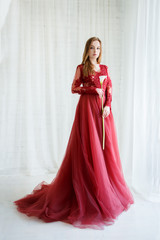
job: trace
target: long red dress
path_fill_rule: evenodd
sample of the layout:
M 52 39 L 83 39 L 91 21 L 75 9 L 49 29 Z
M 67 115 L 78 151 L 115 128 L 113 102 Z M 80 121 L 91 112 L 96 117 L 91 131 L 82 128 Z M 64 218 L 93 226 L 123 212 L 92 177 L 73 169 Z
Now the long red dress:
M 116 131 L 111 107 L 112 95 L 112 83 L 109 75 L 107 66 L 100 64 L 100 72 L 96 72 L 95 76 L 91 73 L 88 77 L 84 77 L 82 72 L 83 64 L 77 66 L 71 90 L 71 92 L 81 94 L 76 109 L 75 117 L 69 139 L 63 161 L 58 171 L 56 176 L 50 184 L 43 181 L 36 186 L 31 193 L 20 199 L 13 202 L 17 205 L 17 210 L 29 216 L 35 216 L 46 222 L 62 221 L 71 224 L 76 227 L 83 228 L 104 229 L 104 225 L 108 225 L 113 224 L 118 215 L 129 208 L 134 202 L 133 197 L 125 181 L 122 169 L 119 152 Z M 105 95 L 103 99 L 104 106 L 110 106 L 110 114 L 104 119 L 105 131 L 105 150 L 102 149 L 102 120 L 101 99 L 96 91 L 96 87 L 101 88 L 99 76 L 106 75 L 103 85 L 105 91 Z

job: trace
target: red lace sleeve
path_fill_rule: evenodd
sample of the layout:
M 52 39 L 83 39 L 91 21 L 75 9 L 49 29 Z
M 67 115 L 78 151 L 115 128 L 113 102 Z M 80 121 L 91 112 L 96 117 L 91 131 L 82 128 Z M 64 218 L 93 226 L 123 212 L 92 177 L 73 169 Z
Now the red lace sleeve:
M 80 65 L 78 65 L 76 69 L 76 70 L 73 82 L 71 87 L 71 91 L 72 93 L 85 94 L 98 94 L 96 90 L 96 86 L 80 86 L 82 83 L 83 85 L 82 80 L 82 70 Z
M 109 71 L 108 73 L 108 68 L 106 65 L 107 75 L 107 83 L 105 92 L 106 98 L 106 100 L 104 105 L 107 106 L 111 107 L 112 97 L 112 82 L 110 78 Z

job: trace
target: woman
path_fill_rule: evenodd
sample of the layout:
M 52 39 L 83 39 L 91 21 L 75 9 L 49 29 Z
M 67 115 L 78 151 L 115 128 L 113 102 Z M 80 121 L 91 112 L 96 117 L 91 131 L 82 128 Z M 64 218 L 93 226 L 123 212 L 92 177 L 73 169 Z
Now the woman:
M 109 75 L 107 66 L 101 64 L 102 46 L 99 38 L 93 37 L 87 40 L 84 51 L 82 63 L 77 66 L 71 89 L 72 93 L 76 93 L 81 94 L 77 105 L 75 117 L 64 157 L 64 158 L 56 176 L 50 184 L 43 181 L 35 187 L 32 193 L 14 202 L 16 204 L 19 211 L 29 216 L 35 216 L 47 222 L 61 221 L 72 224 L 76 227 L 83 228 L 104 229 L 104 225 L 108 225 L 113 224 L 118 215 L 129 208 L 130 205 L 134 203 L 133 197 L 125 181 L 122 169 L 119 153 L 115 126 L 111 108 L 112 94 L 112 83 Z M 104 117 L 105 140 L 104 149 L 102 147 L 103 134 L 102 123 L 102 117 Z M 99 80 L 99 76 L 104 76 L 104 79 L 101 90 L 101 85 Z M 104 109 L 102 110 L 102 100 Z

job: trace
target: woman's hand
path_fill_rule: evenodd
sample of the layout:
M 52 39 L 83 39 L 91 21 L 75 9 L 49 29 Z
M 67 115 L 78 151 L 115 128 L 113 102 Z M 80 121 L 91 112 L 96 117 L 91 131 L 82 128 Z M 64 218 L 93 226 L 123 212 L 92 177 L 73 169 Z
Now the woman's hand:
M 104 89 L 98 88 L 96 88 L 97 94 L 98 92 L 100 99 L 104 94 Z
M 110 107 L 109 106 L 105 106 L 103 110 L 102 118 L 103 116 L 104 118 L 108 116 L 110 113 Z

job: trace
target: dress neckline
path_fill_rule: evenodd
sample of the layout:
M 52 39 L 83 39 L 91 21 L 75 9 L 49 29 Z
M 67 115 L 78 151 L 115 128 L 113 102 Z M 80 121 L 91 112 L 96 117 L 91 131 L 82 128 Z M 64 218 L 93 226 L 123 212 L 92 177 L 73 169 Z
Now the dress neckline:
M 99 64 L 99 68 L 100 70 L 98 71 L 93 70 L 97 73 L 100 73 L 101 72 L 101 68 L 101 64 Z
M 99 66 L 100 70 L 98 71 L 93 70 L 95 71 L 95 76 L 96 74 L 97 76 L 100 72 L 101 74 L 102 69 L 102 65 L 100 63 Z M 83 69 L 84 64 L 81 64 L 82 66 Z M 93 75 L 94 75 L 94 74 L 90 74 L 88 74 L 92 76 Z

